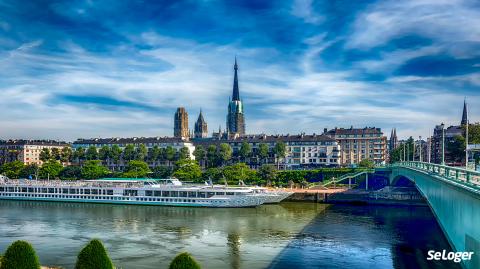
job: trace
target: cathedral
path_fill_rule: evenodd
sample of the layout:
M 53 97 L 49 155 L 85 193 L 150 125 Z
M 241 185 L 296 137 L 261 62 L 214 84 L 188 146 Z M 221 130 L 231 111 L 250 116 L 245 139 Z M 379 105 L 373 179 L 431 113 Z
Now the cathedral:
M 238 82 L 238 73 L 237 75 L 238 68 L 237 61 L 235 57 L 234 71 L 233 94 L 228 106 L 228 111 L 226 124 L 227 128 L 227 133 L 233 135 L 237 134 L 240 135 L 245 135 L 245 121 L 242 101 L 240 97 Z
M 240 98 L 238 79 L 238 65 L 235 57 L 234 70 L 233 90 L 231 98 L 229 101 L 226 122 L 226 131 L 223 133 L 220 127 L 218 133 L 213 132 L 213 137 L 218 138 L 225 138 L 236 137 L 245 135 L 245 120 L 242 100 Z M 188 127 L 188 114 L 184 107 L 179 107 L 174 117 L 174 137 L 175 137 L 187 140 L 191 138 L 200 139 L 208 137 L 208 132 L 207 123 L 204 118 L 203 114 L 201 109 L 197 120 L 194 125 L 194 131 L 192 134 Z

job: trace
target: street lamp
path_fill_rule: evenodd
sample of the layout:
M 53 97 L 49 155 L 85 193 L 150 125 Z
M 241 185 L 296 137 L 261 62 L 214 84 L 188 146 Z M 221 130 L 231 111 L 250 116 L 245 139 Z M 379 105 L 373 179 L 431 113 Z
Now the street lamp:
M 442 165 L 445 165 L 445 137 L 444 126 L 442 126 Z
M 419 161 L 422 162 L 422 138 L 423 137 L 419 136 L 419 148 L 420 146 L 419 151 L 419 156 L 420 154 L 419 158 Z
M 465 149 L 465 159 L 466 157 L 465 164 L 465 169 L 468 169 L 468 133 L 469 123 L 467 118 L 466 127 L 466 131 L 465 142 L 466 140 Z

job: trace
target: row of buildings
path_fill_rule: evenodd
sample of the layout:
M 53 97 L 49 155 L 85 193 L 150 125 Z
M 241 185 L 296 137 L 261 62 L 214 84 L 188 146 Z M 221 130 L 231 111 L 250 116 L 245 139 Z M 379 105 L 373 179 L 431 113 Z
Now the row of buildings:
M 465 154 L 458 155 L 451 152 L 451 146 L 455 141 L 457 137 L 466 137 L 465 126 L 469 124 L 467 103 L 465 99 L 463 106 L 462 117 L 459 125 L 452 125 L 447 127 L 444 123 L 435 126 L 433 130 L 433 134 L 425 139 L 425 140 L 420 137 L 418 139 L 414 139 L 414 146 L 410 154 L 413 155 L 409 160 L 412 160 L 428 162 L 439 164 L 444 163 L 451 166 L 465 166 Z M 389 152 L 398 147 L 402 147 L 406 142 L 406 140 L 399 141 L 396 134 L 396 129 L 392 129 L 389 142 Z M 408 161 L 408 157 L 402 157 L 404 158 Z
M 240 96 L 238 76 L 238 65 L 235 58 L 232 97 L 229 101 L 226 119 L 226 128 L 223 132 L 220 127 L 218 131 L 209 136 L 207 123 L 201 110 L 194 125 L 193 131 L 189 130 L 188 114 L 184 107 L 180 107 L 175 111 L 173 137 L 152 137 L 80 139 L 70 144 L 62 142 L 14 140 L 0 142 L 0 163 L 17 160 L 30 164 L 31 163 L 42 164 L 39 155 L 43 148 L 56 148 L 71 147 L 75 149 L 94 147 L 98 149 L 105 146 L 109 147 L 116 145 L 123 149 L 128 145 L 140 146 L 144 144 L 149 151 L 154 147 L 164 148 L 171 146 L 177 151 L 185 147 L 189 150 L 191 159 L 195 159 L 193 153 L 196 147 L 201 146 L 205 148 L 211 145 L 217 145 L 225 143 L 231 146 L 234 155 L 238 154 L 242 143 L 248 143 L 252 151 L 251 157 L 242 160 L 254 168 L 264 163 L 275 163 L 277 159 L 273 150 L 276 144 L 281 141 L 286 144 L 286 155 L 281 165 L 291 169 L 308 167 L 329 166 L 347 166 L 354 165 L 365 159 L 369 159 L 378 164 L 387 162 L 387 137 L 383 135 L 381 129 L 373 127 L 357 128 L 336 128 L 329 130 L 325 128 L 322 134 L 275 135 L 257 134 L 246 134 L 245 116 L 243 102 Z M 260 161 L 257 156 L 260 144 L 266 144 L 269 149 L 268 157 Z M 109 166 L 124 166 L 124 161 L 116 163 L 108 163 Z M 156 162 L 150 162 L 151 166 L 162 165 Z

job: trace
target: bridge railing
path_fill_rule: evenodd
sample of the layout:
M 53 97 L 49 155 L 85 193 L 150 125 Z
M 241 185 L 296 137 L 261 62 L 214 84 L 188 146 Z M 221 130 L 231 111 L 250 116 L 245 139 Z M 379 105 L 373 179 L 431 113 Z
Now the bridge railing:
M 475 171 L 471 170 L 467 170 L 464 168 L 442 165 L 430 163 L 408 161 L 410 162 L 398 162 L 393 164 L 392 166 L 398 166 L 409 167 L 422 170 L 436 175 L 441 176 L 449 180 L 460 182 L 468 185 L 476 187 L 480 187 L 480 172 Z

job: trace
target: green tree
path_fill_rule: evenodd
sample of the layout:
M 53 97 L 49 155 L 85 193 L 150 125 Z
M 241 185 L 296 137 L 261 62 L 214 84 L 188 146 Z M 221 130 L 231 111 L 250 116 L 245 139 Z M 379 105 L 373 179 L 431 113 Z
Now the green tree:
M 173 176 L 181 180 L 188 181 L 192 181 L 196 180 L 197 181 L 201 178 L 202 174 L 201 168 L 195 160 L 185 159 L 184 160 L 180 160 L 175 163 L 175 167 L 174 171 Z
M 61 162 L 66 163 L 71 161 L 73 153 L 71 147 L 67 146 L 65 147 L 63 147 L 61 151 Z
M 375 164 L 372 160 L 368 159 L 363 159 L 363 160 L 359 162 L 359 167 L 366 168 L 374 168 Z
M 66 166 L 68 167 L 63 168 L 59 175 L 62 180 L 75 180 L 81 178 L 82 173 L 82 169 L 78 166 Z
M 172 170 L 170 167 L 162 166 L 157 166 L 152 169 L 152 177 L 155 178 L 167 178 L 171 176 L 173 171 Z
M 97 239 L 93 239 L 82 249 L 78 255 L 76 264 L 74 269 L 113 269 L 114 265 L 109 257 L 107 252 L 101 241 Z
M 85 162 L 82 168 L 82 172 L 81 174 L 83 178 L 88 179 L 96 179 L 104 177 L 110 174 L 110 172 L 106 167 L 102 166 L 101 161 L 99 160 L 90 160 Z
M 141 144 L 136 148 L 135 153 L 135 159 L 139 161 L 145 161 L 146 158 L 148 154 L 148 150 L 144 144 Z
M 191 159 L 190 158 L 190 152 L 188 148 L 186 147 L 182 147 L 179 152 L 179 160 Z
M 59 176 L 59 175 L 63 168 L 62 164 L 57 161 L 53 160 L 51 160 L 42 164 L 41 168 L 39 170 L 39 178 L 46 179 L 53 179 Z
M 246 160 L 250 155 L 252 151 L 250 144 L 244 141 L 244 143 L 243 141 L 239 150 L 239 155 L 241 159 L 245 162 Z
M 193 154 L 195 156 L 195 160 L 199 162 L 199 163 L 201 166 L 203 162 L 204 163 L 205 158 L 206 154 L 206 151 L 202 145 L 197 145 L 199 146 L 196 146 L 194 151 Z
M 113 145 L 110 150 L 110 155 L 112 160 L 115 165 L 114 168 L 119 165 L 120 157 L 121 159 L 122 149 L 117 145 Z
M 0 167 L 0 173 L 2 173 L 9 178 L 14 179 L 18 179 L 20 176 L 24 168 L 24 166 L 23 162 L 19 161 L 12 161 L 14 162 L 10 162 L 6 163 Z
M 49 148 L 42 148 L 42 149 L 39 155 L 39 159 L 43 162 L 46 162 L 51 159 L 51 155 L 50 150 Z
M 78 147 L 74 152 L 73 157 L 74 155 L 74 159 L 76 159 L 77 163 L 80 163 L 84 161 L 86 156 L 85 155 L 85 149 L 81 147 Z
M 168 166 L 171 166 L 171 162 L 175 160 L 176 150 L 171 146 L 167 146 L 165 152 L 165 159 L 168 160 Z
M 258 156 L 262 162 L 263 163 L 264 163 L 266 158 L 267 158 L 269 154 L 269 150 L 268 145 L 264 143 L 260 143 L 258 147 Z
M 1 260 L 0 269 L 40 269 L 40 263 L 35 251 L 31 244 L 25 241 L 19 241 L 16 241 L 9 246 Z
M 122 176 L 122 177 L 131 178 L 142 178 L 147 176 L 147 174 L 151 172 L 147 163 L 143 161 L 134 160 L 130 161 L 129 161 Z
M 272 182 L 276 179 L 277 171 L 274 166 L 266 164 L 264 164 L 259 168 L 258 173 L 259 177 L 268 184 Z
M 230 145 L 226 143 L 221 143 L 220 146 L 218 153 L 218 156 L 221 161 L 222 161 L 222 165 L 223 165 L 231 159 L 232 155 L 232 149 Z
M 37 175 L 38 177 L 39 168 L 37 164 L 31 164 L 24 166 L 24 167 L 21 172 L 20 175 L 21 178 L 29 178 L 36 179 Z
M 111 154 L 110 147 L 108 146 L 103 146 L 99 149 L 98 154 L 98 159 L 102 161 L 106 164 L 107 164 L 109 159 L 110 159 Z
M 223 178 L 223 170 L 219 168 L 215 167 L 211 167 L 211 168 L 206 169 L 204 173 L 202 175 L 203 180 L 206 181 L 212 180 L 212 182 L 220 182 Z
M 201 267 L 189 253 L 185 252 L 176 256 L 172 261 L 169 266 L 169 269 L 201 269 Z
M 162 152 L 161 148 L 158 147 L 158 145 L 156 145 L 151 149 L 148 160 L 154 163 L 157 162 L 161 158 Z
M 52 148 L 51 151 L 51 159 L 54 160 L 60 161 L 61 159 L 61 154 L 59 148 Z
M 253 172 L 245 163 L 236 163 L 236 164 L 225 166 L 223 170 L 223 176 L 224 174 L 226 180 L 229 181 L 238 182 L 241 180 L 245 182 L 246 180 L 250 178 Z
M 274 151 L 275 155 L 276 155 L 277 168 L 278 170 L 279 166 L 280 159 L 285 159 L 286 155 L 286 146 L 284 142 L 280 141 L 275 144 Z
M 98 155 L 97 148 L 94 146 L 90 146 L 86 151 L 86 160 L 98 160 Z
M 217 147 L 214 145 L 210 145 L 207 149 L 207 157 L 208 167 L 213 167 L 217 166 L 217 162 L 218 158 L 217 153 Z
M 130 161 L 135 159 L 135 149 L 134 145 L 130 144 L 126 146 L 123 151 L 123 160 L 126 161 Z
M 390 152 L 389 161 L 392 164 L 396 162 L 400 162 L 403 157 L 403 147 L 399 146 Z
M 466 142 L 464 137 L 459 135 L 454 137 L 454 139 L 450 141 L 446 141 L 446 155 L 448 152 L 448 154 L 452 161 L 457 162 L 461 162 L 465 160 L 465 144 Z

